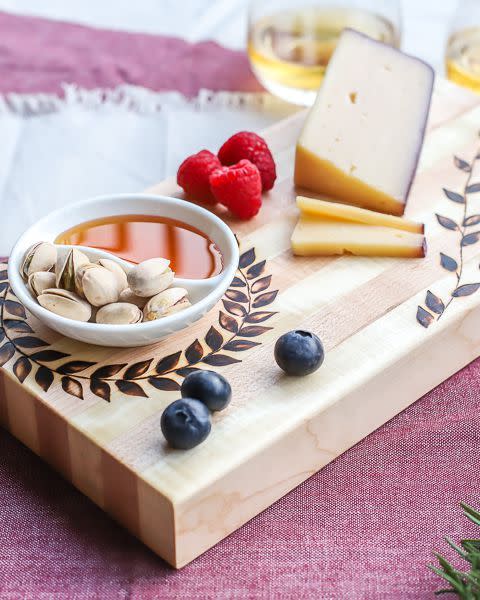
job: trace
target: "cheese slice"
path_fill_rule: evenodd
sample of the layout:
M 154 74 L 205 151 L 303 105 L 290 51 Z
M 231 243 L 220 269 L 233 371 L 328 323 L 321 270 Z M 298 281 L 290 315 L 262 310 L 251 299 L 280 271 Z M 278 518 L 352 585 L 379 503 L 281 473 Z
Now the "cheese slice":
M 297 144 L 294 179 L 297 186 L 358 206 L 393 215 L 402 215 L 416 170 L 423 141 L 432 93 L 434 74 L 430 66 L 389 46 L 347 28 L 342 34 L 328 67 L 326 75 Z
M 308 198 L 299 195 L 296 200 L 298 207 L 303 215 L 307 215 L 317 218 L 360 223 L 378 226 L 389 227 L 421 234 L 424 234 L 424 225 L 405 218 L 384 214 L 350 205 L 326 200 Z
M 293 253 L 300 256 L 322 256 L 348 254 L 363 256 L 407 257 L 418 258 L 424 257 L 426 253 L 426 241 L 423 235 L 391 228 L 354 223 L 329 221 L 324 221 L 306 216 L 302 216 L 296 226 L 291 239 Z

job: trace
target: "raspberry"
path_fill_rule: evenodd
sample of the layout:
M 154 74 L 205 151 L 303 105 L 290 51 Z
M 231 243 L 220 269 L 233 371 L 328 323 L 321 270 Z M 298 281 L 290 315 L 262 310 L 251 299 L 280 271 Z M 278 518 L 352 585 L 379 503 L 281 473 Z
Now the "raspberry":
M 177 184 L 182 187 L 186 194 L 190 199 L 209 204 L 214 204 L 215 200 L 210 190 L 209 178 L 213 171 L 221 167 L 220 161 L 214 154 L 207 150 L 203 150 L 191 156 L 190 156 L 183 161 L 178 170 L 177 175 Z
M 238 163 L 230 167 L 222 167 L 214 171 L 210 177 L 210 183 L 212 192 L 217 201 L 225 206 L 236 216 L 241 219 L 249 219 L 256 215 L 260 209 L 262 203 L 261 190 L 262 192 L 261 177 L 258 168 L 248 160 L 242 160 Z
M 252 132 L 239 132 L 231 137 L 223 144 L 218 153 L 221 164 L 228 166 L 236 163 L 245 158 L 256 165 L 260 172 L 263 191 L 268 191 L 273 187 L 276 177 L 276 166 L 272 155 L 265 140 L 258 135 Z

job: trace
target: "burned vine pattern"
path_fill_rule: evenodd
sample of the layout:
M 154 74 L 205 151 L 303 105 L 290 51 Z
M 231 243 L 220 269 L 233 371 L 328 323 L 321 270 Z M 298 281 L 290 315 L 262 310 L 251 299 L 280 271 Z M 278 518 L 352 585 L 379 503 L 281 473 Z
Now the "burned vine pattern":
M 480 192 L 480 182 L 472 182 L 473 171 L 476 163 L 480 158 L 480 150 L 478 148 L 472 161 L 468 162 L 454 155 L 454 166 L 466 174 L 466 180 L 461 193 L 455 192 L 443 187 L 443 192 L 450 201 L 463 206 L 463 210 L 461 224 L 448 217 L 436 214 L 436 218 L 440 226 L 452 233 L 459 235 L 459 247 L 458 256 L 454 257 L 440 252 L 440 264 L 442 268 L 455 275 L 455 282 L 454 287 L 448 299 L 443 300 L 431 291 L 427 291 L 424 306 L 418 305 L 416 319 L 423 327 L 427 328 L 442 317 L 452 302 L 457 298 L 469 296 L 475 293 L 480 287 L 480 282 L 467 282 L 463 281 L 464 261 L 464 248 L 480 241 L 480 229 L 472 230 L 472 228 L 480 225 L 480 214 L 469 214 L 469 196 Z
M 71 359 L 71 355 L 51 348 L 49 343 L 38 337 L 28 322 L 26 312 L 22 304 L 18 302 L 9 286 L 6 263 L 0 264 L 0 313 L 1 317 L 0 338 L 0 367 L 16 356 L 12 371 L 21 384 L 33 370 L 36 383 L 46 393 L 57 380 L 66 393 L 80 399 L 84 399 L 85 385 L 96 396 L 109 403 L 113 387 L 127 396 L 148 397 L 148 385 L 160 391 L 178 391 L 181 385 L 175 377 L 183 378 L 192 372 L 205 366 L 221 367 L 241 362 L 235 355 L 262 344 L 254 339 L 273 328 L 262 325 L 277 313 L 262 309 L 274 302 L 279 290 L 270 290 L 272 275 L 265 274 L 266 260 L 258 261 L 253 247 L 241 255 L 237 272 L 222 301 L 224 310 L 219 310 L 218 327 L 212 325 L 202 340 L 196 339 L 185 349 L 159 359 L 151 358 L 131 364 L 125 363 L 111 364 L 100 366 L 95 362 Z M 84 373 L 92 369 L 88 375 Z

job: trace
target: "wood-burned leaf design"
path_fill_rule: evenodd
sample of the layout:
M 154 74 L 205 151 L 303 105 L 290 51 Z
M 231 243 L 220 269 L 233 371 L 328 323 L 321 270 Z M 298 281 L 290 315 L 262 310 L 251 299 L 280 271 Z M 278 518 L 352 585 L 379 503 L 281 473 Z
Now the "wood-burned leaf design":
M 224 350 L 238 352 L 248 350 L 261 344 L 259 342 L 255 342 L 248 340 L 235 339 L 229 342 L 224 346 Z
M 246 268 L 254 262 L 256 256 L 255 254 L 255 250 L 256 249 L 252 248 L 251 249 L 247 251 L 240 256 L 239 263 L 239 268 L 242 269 Z
M 246 326 L 241 328 L 239 332 L 239 336 L 246 337 L 256 337 L 268 331 L 273 329 L 272 327 L 258 326 L 251 325 L 253 326 Z
M 200 368 L 188 367 L 182 367 L 175 371 L 175 373 L 183 377 L 186 377 L 192 373 L 198 371 L 199 369 Z
M 466 218 L 463 223 L 464 226 L 471 226 L 476 225 L 480 223 L 480 215 L 478 214 L 474 215 L 472 215 Z
M 219 317 L 219 324 L 223 329 L 232 333 L 237 333 L 239 328 L 238 322 L 232 317 L 228 315 L 221 311 L 220 310 Z
M 457 270 L 458 266 L 456 260 L 449 256 L 443 253 L 440 253 L 440 258 L 441 266 L 445 269 L 451 272 L 455 272 Z
M 61 380 L 62 389 L 68 394 L 83 400 L 83 388 L 80 382 L 73 378 L 68 376 L 64 376 Z
M 247 313 L 246 309 L 240 304 L 227 300 L 223 299 L 222 301 L 225 308 L 230 314 L 241 317 L 245 316 Z
M 48 368 L 44 366 L 40 366 L 37 371 L 35 375 L 35 380 L 44 392 L 47 392 L 53 382 L 54 378 L 53 372 Z
M 94 366 L 97 363 L 91 362 L 78 360 L 74 360 L 66 363 L 60 366 L 57 370 L 57 372 L 62 374 L 67 375 L 78 373 L 83 371 L 90 367 Z
M 162 391 L 177 391 L 181 388 L 178 382 L 172 379 L 163 377 L 149 377 L 148 382 L 155 388 Z
M 205 337 L 205 341 L 211 350 L 215 352 L 220 348 L 223 342 L 223 337 L 221 334 L 215 327 L 211 326 L 208 332 Z
M 132 381 L 121 380 L 117 380 L 115 383 L 117 387 L 120 391 L 126 395 L 137 397 L 148 397 L 148 396 L 140 385 Z
M 474 283 L 470 284 L 465 284 L 460 286 L 456 288 L 452 294 L 453 297 L 465 297 L 471 295 L 476 292 L 479 288 L 480 287 L 480 283 Z
M 234 358 L 227 355 L 221 354 L 212 354 L 204 358 L 202 362 L 203 362 L 211 366 L 226 366 L 237 363 L 242 362 L 239 360 Z
M 466 246 L 475 244 L 479 239 L 480 237 L 480 231 L 479 231 L 463 236 L 461 243 L 461 245 L 465 247 Z
M 475 193 L 480 192 L 480 183 L 475 183 L 470 185 L 466 188 L 466 192 L 469 193 Z
M 3 341 L 5 337 L 5 332 L 3 328 L 0 328 L 0 343 L 3 342 Z
M 247 272 L 247 279 L 252 280 L 250 279 L 255 279 L 263 273 L 266 263 L 265 259 L 249 268 Z
M 0 285 L 0 293 L 2 293 L 6 291 L 8 287 L 8 283 L 6 282 L 1 282 Z
M 242 292 L 238 290 L 234 290 L 230 289 L 225 292 L 225 296 L 230 300 L 241 303 L 248 303 L 249 300 L 247 296 Z
M 272 277 L 273 276 L 269 275 L 259 279 L 252 284 L 251 289 L 252 293 L 257 293 L 261 292 L 265 290 L 270 286 Z
M 5 343 L 0 349 L 0 366 L 2 366 L 6 363 L 12 358 L 15 353 L 15 349 L 14 345 L 10 342 Z
M 33 333 L 33 330 L 27 322 L 22 320 L 12 319 L 6 319 L 2 322 L 6 328 L 10 329 L 15 332 L 26 333 Z
M 454 156 L 454 163 L 456 167 L 466 172 L 470 172 L 471 168 L 468 162 L 456 156 Z
M 425 302 L 427 307 L 433 312 L 440 315 L 444 312 L 445 308 L 443 301 L 429 290 L 427 293 Z
M 457 193 L 447 189 L 443 188 L 443 190 L 446 196 L 452 201 L 456 203 L 463 204 L 465 203 L 465 199 L 463 195 Z
M 59 351 L 53 350 L 43 350 L 30 355 L 30 359 L 41 362 L 51 362 L 65 358 L 71 355 Z
M 185 351 L 185 355 L 186 359 L 189 364 L 193 364 L 199 362 L 203 356 L 203 349 L 198 339 L 196 339 Z
M 113 377 L 120 372 L 128 364 L 124 363 L 122 364 L 114 364 L 103 366 L 98 369 L 92 374 L 92 378 L 101 379 L 108 379 Z
M 253 303 L 253 308 L 258 308 L 271 304 L 275 299 L 278 293 L 278 290 L 274 290 L 276 291 L 267 292 L 260 295 L 256 297 L 255 301 Z
M 25 319 L 26 317 L 26 313 L 23 305 L 18 302 L 11 300 L 5 300 L 4 306 L 8 313 L 20 318 Z
M 436 217 L 439 224 L 443 227 L 449 230 L 457 230 L 458 228 L 457 224 L 451 219 L 440 215 L 436 213 Z
M 251 313 L 246 316 L 245 321 L 246 322 L 254 324 L 263 322 L 267 320 L 276 314 L 278 314 L 276 312 L 260 311 L 258 312 Z
M 416 316 L 417 320 L 423 327 L 428 328 L 433 321 L 434 321 L 434 317 L 427 311 L 422 307 L 418 306 L 417 314 Z
M 16 376 L 22 384 L 26 378 L 31 371 L 32 367 L 30 360 L 26 357 L 22 355 L 15 363 L 13 367 L 13 371 Z
M 180 351 L 173 354 L 167 356 L 160 359 L 155 368 L 156 374 L 163 374 L 167 372 L 172 370 L 178 363 L 182 352 Z
M 147 372 L 153 360 L 152 358 L 147 360 L 138 362 L 130 366 L 126 371 L 122 379 L 128 380 L 135 379 L 141 376 Z
M 100 379 L 96 379 L 92 378 L 90 381 L 90 389 L 93 394 L 108 402 L 110 402 L 111 393 L 111 389 L 109 383 L 104 381 Z
M 15 339 L 15 343 L 17 347 L 31 349 L 49 345 L 48 343 L 40 339 L 33 336 L 27 336 L 23 337 L 19 337 Z
M 8 273 L 6 269 L 2 269 L 1 271 L 0 269 L 0 281 L 4 281 L 8 279 Z
M 246 284 L 243 280 L 238 277 L 235 276 L 232 281 L 231 286 L 232 287 L 245 287 L 246 285 Z

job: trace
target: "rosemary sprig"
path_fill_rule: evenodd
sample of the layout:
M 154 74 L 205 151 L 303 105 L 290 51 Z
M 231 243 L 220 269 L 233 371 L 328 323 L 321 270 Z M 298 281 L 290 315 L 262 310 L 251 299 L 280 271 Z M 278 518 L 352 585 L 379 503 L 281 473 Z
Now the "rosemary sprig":
M 458 553 L 461 558 L 469 563 L 469 571 L 462 571 L 455 568 L 443 557 L 439 554 L 435 553 L 439 566 L 429 565 L 430 569 L 449 583 L 451 587 L 439 590 L 436 594 L 442 594 L 453 593 L 463 600 L 480 600 L 480 539 L 465 539 L 461 540 L 459 545 L 455 544 L 451 539 L 446 538 L 447 543 Z M 461 504 L 466 517 L 476 525 L 480 527 L 480 512 L 465 503 Z

